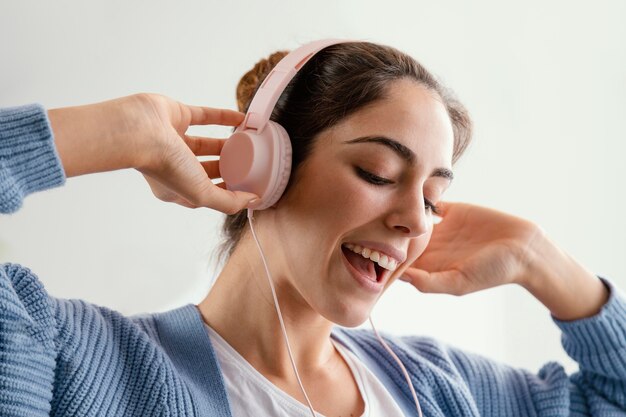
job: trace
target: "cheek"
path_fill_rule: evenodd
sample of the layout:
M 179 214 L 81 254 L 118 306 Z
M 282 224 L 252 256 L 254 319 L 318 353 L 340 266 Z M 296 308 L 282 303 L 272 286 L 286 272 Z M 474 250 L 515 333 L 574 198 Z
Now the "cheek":
M 375 212 L 375 207 L 380 204 L 381 193 L 368 187 L 360 180 L 342 167 L 322 167 L 317 170 L 312 170 L 312 163 L 303 174 L 300 182 L 296 184 L 283 202 L 293 209 L 292 213 L 306 219 L 308 223 L 314 222 L 318 228 L 327 227 L 337 231 L 343 228 L 350 228 L 353 222 L 357 223 L 362 222 L 371 214 Z
M 327 169 L 312 170 L 313 165 L 309 165 L 301 172 L 301 176 L 292 186 L 278 203 L 279 216 L 278 220 L 282 233 L 283 242 L 288 242 L 287 249 L 294 259 L 301 259 L 306 254 L 310 256 L 312 247 L 319 251 L 319 257 L 326 257 L 336 245 L 337 241 L 342 234 L 354 227 L 354 223 L 359 221 L 358 212 L 355 205 L 359 202 L 358 193 L 354 193 L 354 187 L 350 182 L 350 178 L 333 172 L 331 168 Z

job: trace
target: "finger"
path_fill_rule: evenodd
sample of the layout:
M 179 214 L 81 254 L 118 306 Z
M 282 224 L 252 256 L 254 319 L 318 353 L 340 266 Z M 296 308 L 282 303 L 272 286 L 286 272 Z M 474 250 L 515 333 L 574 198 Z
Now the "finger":
M 259 199 L 255 194 L 243 192 L 225 190 L 214 185 L 201 164 L 195 157 L 189 148 L 183 147 L 181 155 L 175 155 L 171 158 L 176 161 L 182 161 L 161 169 L 158 179 L 165 187 L 173 191 L 179 196 L 195 206 L 212 208 L 228 214 L 235 213 L 250 204 L 252 199 Z
M 214 185 L 204 169 L 202 163 L 196 161 L 197 170 L 194 175 L 188 172 L 183 175 L 177 175 L 173 174 L 164 176 L 166 186 L 171 190 L 175 190 L 176 194 L 187 201 L 193 206 L 211 208 L 227 214 L 233 214 L 248 206 L 254 200 L 259 199 L 255 194 L 241 191 L 230 191 Z M 205 161 L 217 163 L 220 161 Z
M 215 185 L 211 183 L 211 187 L 204 192 L 197 204 L 206 207 L 218 210 L 227 214 L 234 214 L 254 203 L 258 200 L 258 196 L 251 193 L 240 191 L 231 191 Z
M 197 106 L 191 106 L 187 106 L 191 113 L 191 118 L 190 125 L 206 125 L 211 124 L 227 126 L 237 126 L 243 122 L 245 115 L 237 111 L 226 109 L 220 109 Z
M 465 287 L 462 273 L 456 270 L 450 270 L 434 272 L 430 272 L 415 268 L 410 268 L 403 272 L 402 280 L 410 283 L 421 292 L 428 293 L 435 293 L 457 295 L 462 295 L 467 293 Z
M 192 208 L 205 207 L 217 210 L 227 214 L 233 214 L 238 212 L 254 203 L 257 204 L 258 197 L 255 194 L 241 191 L 234 191 L 226 190 L 223 182 L 217 185 L 213 184 L 211 180 L 207 178 L 205 182 L 201 185 L 195 186 L 191 189 L 187 189 L 171 184 L 168 187 L 176 187 L 178 196 L 179 197 L 169 200 L 183 206 Z
M 437 204 L 437 209 L 439 217 L 443 218 L 455 209 L 464 211 L 466 212 L 472 206 L 468 204 L 460 202 L 442 201 Z
M 218 155 L 220 154 L 226 140 L 224 139 L 209 138 L 203 137 L 185 135 L 184 139 L 187 145 L 196 156 Z
M 452 202 L 448 202 L 442 201 L 437 203 L 437 216 L 442 218 L 446 216 L 446 214 L 448 214 L 450 210 L 456 203 Z
M 221 177 L 219 170 L 219 161 L 205 161 L 200 163 L 203 167 L 208 176 L 212 179 L 219 178 Z

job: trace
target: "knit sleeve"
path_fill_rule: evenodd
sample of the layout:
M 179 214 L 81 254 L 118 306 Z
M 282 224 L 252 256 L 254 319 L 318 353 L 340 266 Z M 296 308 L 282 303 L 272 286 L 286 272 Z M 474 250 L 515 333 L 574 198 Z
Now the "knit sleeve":
M 45 109 L 41 106 L 36 104 L 0 109 L 0 213 L 9 213 L 17 211 L 21 206 L 24 198 L 31 193 L 61 185 L 65 182 L 65 175 L 54 145 L 53 136 Z
M 569 356 L 579 363 L 579 371 L 570 377 L 571 385 L 571 405 L 572 415 L 589 415 L 593 416 L 626 415 L 626 299 L 610 281 L 603 280 L 610 291 L 610 299 L 599 314 L 589 318 L 568 322 L 553 319 L 562 332 L 562 343 Z
M 4 417 L 31 416 L 48 416 L 50 411 L 50 403 L 52 399 L 56 353 L 54 339 L 56 335 L 56 327 L 50 300 L 43 287 L 28 269 L 16 265 L 0 264 L 0 415 Z
M 538 416 L 542 417 L 571 416 L 626 416 L 626 300 L 613 284 L 604 280 L 611 293 L 608 301 L 597 315 L 568 323 L 552 318 L 562 331 L 562 343 L 568 355 L 579 363 L 579 371 L 568 377 L 562 366 L 554 362 L 546 363 L 537 374 L 504 365 L 477 355 L 450 348 L 448 352 L 457 370 L 466 382 L 481 416 Z

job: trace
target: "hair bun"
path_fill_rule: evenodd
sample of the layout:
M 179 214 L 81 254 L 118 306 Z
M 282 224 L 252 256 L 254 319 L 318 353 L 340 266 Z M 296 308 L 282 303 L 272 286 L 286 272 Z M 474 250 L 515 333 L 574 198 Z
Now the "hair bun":
M 241 78 L 237 86 L 236 93 L 237 103 L 239 111 L 246 112 L 256 91 L 260 85 L 277 63 L 290 52 L 286 51 L 278 51 L 273 53 L 268 57 L 263 59 L 256 63 L 254 67 Z

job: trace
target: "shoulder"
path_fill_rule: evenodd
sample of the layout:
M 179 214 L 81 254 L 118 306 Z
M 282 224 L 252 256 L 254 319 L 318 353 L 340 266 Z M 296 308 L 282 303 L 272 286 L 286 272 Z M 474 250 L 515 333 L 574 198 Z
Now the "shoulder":
M 434 338 L 425 336 L 396 336 L 384 333 L 381 333 L 381 337 L 392 349 L 396 354 L 414 359 L 419 359 L 420 362 L 426 362 L 439 365 L 445 364 L 451 362 L 450 351 L 450 347 L 446 344 Z M 386 351 L 372 331 L 363 329 L 341 329 L 336 332 L 344 335 L 351 340 L 366 352 L 372 355 L 385 355 Z
M 151 340 L 158 343 L 157 334 L 153 331 L 154 321 L 150 315 L 127 317 L 114 310 L 76 299 L 63 299 L 50 296 L 36 274 L 28 268 L 21 265 L 7 263 L 0 265 L 0 302 L 4 307 L 0 314 L 16 323 L 20 323 L 29 329 L 43 341 L 69 342 L 82 339 L 89 340 L 100 337 L 109 339 L 120 338 L 133 338 Z
M 162 347 L 155 325 L 154 315 L 128 317 L 114 310 L 81 300 L 56 298 L 49 295 L 36 275 L 28 268 L 13 264 L 2 264 L 0 268 L 0 321 L 7 325 L 0 327 L 0 342 L 9 347 L 11 351 L 20 352 L 20 360 L 15 356 L 9 357 L 8 366 L 14 364 L 15 370 L 29 368 L 28 363 L 37 363 L 46 376 L 45 380 L 38 380 L 39 391 L 49 393 L 45 401 L 54 410 L 64 410 L 68 407 L 87 412 L 100 405 L 112 404 L 122 398 L 132 402 L 126 405 L 145 411 L 147 415 L 170 407 L 169 403 L 175 399 L 183 409 L 190 410 L 192 406 L 189 394 L 170 359 Z M 126 413 L 121 407 L 120 415 Z
M 454 391 L 463 390 L 466 383 L 463 377 L 463 370 L 473 362 L 481 360 L 478 356 L 474 357 L 470 354 L 465 354 L 432 337 L 418 336 L 398 336 L 382 333 L 380 335 L 394 353 L 400 360 L 409 374 L 418 379 L 428 378 L 431 382 L 436 381 L 451 388 L 455 387 Z M 349 346 L 364 362 L 369 368 L 393 377 L 399 385 L 403 385 L 400 369 L 391 356 L 372 331 L 358 329 L 360 330 L 341 330 L 337 333 L 343 335 L 343 340 L 349 340 Z
M 56 324 L 54 319 L 52 302 L 44 287 L 35 274 L 29 269 L 19 264 L 0 264 L 0 303 L 2 307 L 0 315 L 5 323 L 11 323 L 3 330 L 18 332 L 23 332 L 43 344 L 47 348 L 53 348 L 53 341 L 56 336 Z
M 139 317 L 126 316 L 115 310 L 79 299 L 71 299 L 51 298 L 52 311 L 58 330 L 56 342 L 61 354 L 72 356 L 79 352 L 98 354 L 104 351 L 111 355 L 136 355 L 145 356 L 147 352 L 159 350 L 159 339 L 153 323 L 152 314 Z M 163 361 L 159 356 L 148 355 L 152 360 Z
M 53 406 L 62 405 L 77 391 L 95 393 L 85 398 L 77 399 L 76 407 L 87 410 L 99 404 L 113 404 L 120 398 L 124 399 L 118 415 L 127 415 L 132 409 L 141 410 L 142 415 L 159 415 L 166 410 L 173 412 L 172 406 L 185 415 L 192 415 L 193 405 L 188 387 L 161 342 L 153 313 L 137 316 L 126 316 L 115 310 L 80 300 L 54 299 L 55 315 L 59 331 L 56 340 L 58 349 L 55 392 Z
M 433 414 L 433 409 L 439 410 L 441 415 L 466 415 L 457 405 L 473 410 L 472 415 L 502 415 L 497 411 L 503 409 L 516 410 L 509 415 L 536 415 L 537 410 L 556 405 L 548 403 L 551 398 L 562 398 L 568 395 L 568 378 L 560 364 L 552 362 L 545 365 L 537 376 L 525 370 L 513 368 L 475 353 L 464 351 L 430 337 L 381 335 L 405 366 L 420 399 L 426 399 L 425 407 Z M 387 375 L 409 399 L 410 395 L 403 380 L 399 369 L 372 332 L 364 330 L 340 330 L 341 334 L 357 346 L 361 353 L 369 358 L 369 363 L 377 375 Z M 563 408 L 564 404 L 558 403 L 556 407 Z
M 508 365 L 487 357 L 481 354 L 462 349 L 431 337 L 411 335 L 405 336 L 398 336 L 381 333 L 383 339 L 405 364 L 409 364 L 408 368 L 417 368 L 420 372 L 429 371 L 450 376 L 460 377 L 466 381 L 470 375 L 477 374 L 499 376 L 514 369 Z M 375 358 L 387 358 L 388 354 L 378 340 L 373 332 L 368 330 L 347 330 L 343 329 L 338 331 L 351 340 L 369 355 Z M 561 365 L 555 362 L 549 362 L 543 367 L 542 372 L 548 378 L 561 378 L 566 376 Z M 515 369 L 516 372 L 531 375 L 527 370 Z

